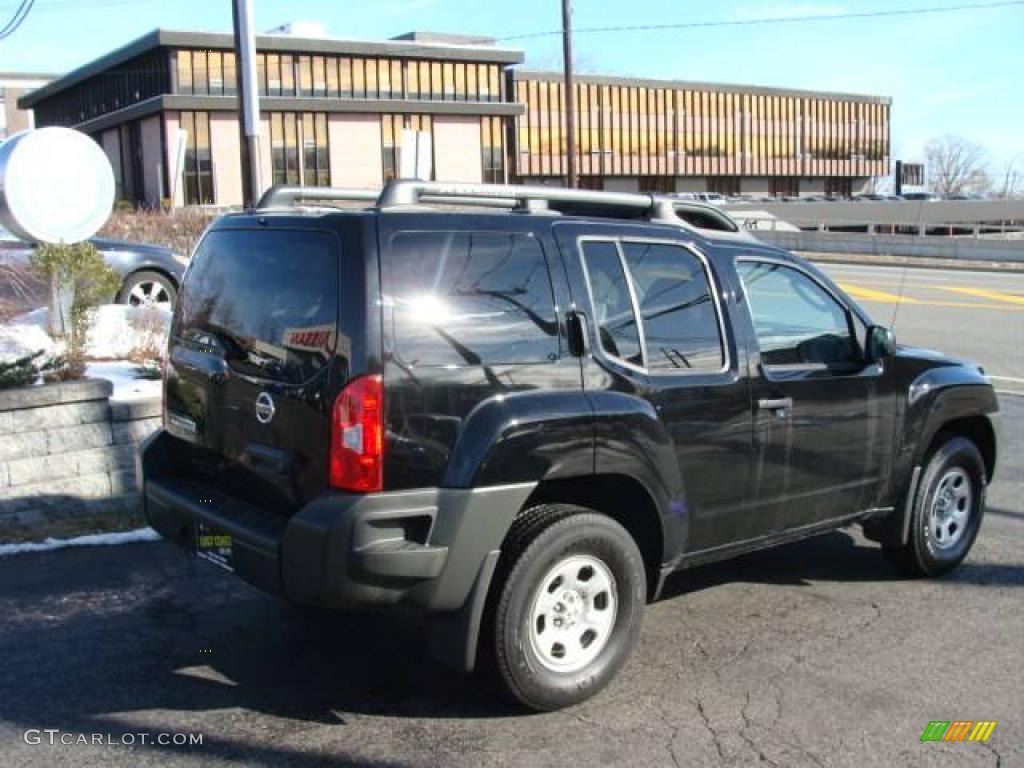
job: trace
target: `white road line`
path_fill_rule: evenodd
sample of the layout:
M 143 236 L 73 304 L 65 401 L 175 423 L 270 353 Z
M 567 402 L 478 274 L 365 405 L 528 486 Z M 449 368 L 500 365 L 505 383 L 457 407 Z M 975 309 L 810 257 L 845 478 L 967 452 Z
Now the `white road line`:
M 1010 377 L 1004 376 L 988 375 L 988 378 L 998 381 L 1003 381 L 1007 382 L 1020 383 L 1024 384 L 1024 378 Z

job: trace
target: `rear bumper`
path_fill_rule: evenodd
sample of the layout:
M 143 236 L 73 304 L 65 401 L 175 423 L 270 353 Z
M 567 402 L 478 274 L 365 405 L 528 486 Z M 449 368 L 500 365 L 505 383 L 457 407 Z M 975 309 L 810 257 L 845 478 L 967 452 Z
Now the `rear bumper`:
M 372 494 L 327 492 L 288 517 L 218 493 L 216 487 L 172 474 L 167 447 L 175 438 L 160 430 L 141 447 L 139 472 L 146 516 L 150 525 L 164 537 L 189 550 L 194 547 L 196 523 L 202 522 L 232 536 L 235 573 L 253 585 L 297 603 L 329 607 L 345 607 L 405 603 L 433 612 L 452 612 L 464 609 L 486 570 L 488 578 L 504 535 L 535 485 L 519 484 L 476 489 L 432 489 Z

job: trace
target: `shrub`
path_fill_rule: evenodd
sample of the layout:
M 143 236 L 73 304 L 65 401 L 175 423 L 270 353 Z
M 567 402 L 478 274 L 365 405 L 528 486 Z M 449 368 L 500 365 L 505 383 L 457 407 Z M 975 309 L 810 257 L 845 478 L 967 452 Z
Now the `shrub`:
M 46 360 L 41 359 L 44 353 L 41 349 L 37 352 L 9 362 L 0 362 L 0 389 L 29 386 L 35 383 L 38 376 L 42 375 L 46 381 L 59 380 L 68 369 L 67 362 L 63 357 L 56 357 Z
M 73 294 L 70 313 L 70 325 L 64 369 L 53 373 L 58 378 L 79 378 L 84 374 L 85 366 L 84 362 L 87 337 L 91 313 L 100 304 L 109 301 L 121 285 L 121 278 L 104 260 L 101 254 L 90 242 L 72 244 L 41 244 L 31 255 L 31 264 L 51 282 L 51 318 L 61 311 L 58 305 L 58 293 L 69 290 Z
M 198 240 L 212 219 L 211 215 L 199 209 L 189 208 L 166 211 L 158 209 L 144 209 L 136 210 L 126 209 L 119 206 L 112 214 L 100 232 L 102 236 L 126 240 L 162 245 L 181 255 L 189 256 Z

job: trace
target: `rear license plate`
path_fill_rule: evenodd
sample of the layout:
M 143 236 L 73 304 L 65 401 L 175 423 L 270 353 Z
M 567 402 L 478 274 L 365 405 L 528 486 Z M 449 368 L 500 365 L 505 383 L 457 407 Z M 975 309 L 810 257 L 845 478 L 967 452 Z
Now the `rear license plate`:
M 229 571 L 234 571 L 233 554 L 233 542 L 231 536 L 202 522 L 196 522 L 196 528 L 195 549 L 197 556 Z

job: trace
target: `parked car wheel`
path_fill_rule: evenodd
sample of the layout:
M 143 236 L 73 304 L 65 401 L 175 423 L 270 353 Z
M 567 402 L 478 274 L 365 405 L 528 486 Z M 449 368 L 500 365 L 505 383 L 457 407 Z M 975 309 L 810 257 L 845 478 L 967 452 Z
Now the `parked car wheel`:
M 912 511 L 907 542 L 904 546 L 884 548 L 885 554 L 905 572 L 914 576 L 936 576 L 951 571 L 964 560 L 973 545 L 983 518 L 985 491 L 987 480 L 984 462 L 975 444 L 966 438 L 955 436 L 940 436 L 937 448 L 932 453 L 924 470 Z
M 496 591 L 493 632 L 495 659 L 504 686 L 519 702 L 534 710 L 547 711 L 570 706 L 589 698 L 608 683 L 624 663 L 638 639 L 646 596 L 646 579 L 642 555 L 630 534 L 614 520 L 584 508 L 554 504 L 531 509 L 522 517 L 507 542 Z
M 159 272 L 148 270 L 142 270 L 131 274 L 126 278 L 117 298 L 117 302 L 134 306 L 155 307 L 171 311 L 177 296 L 177 287 L 168 277 Z

